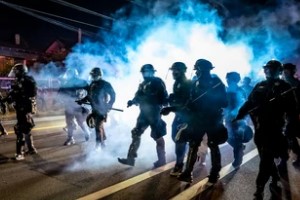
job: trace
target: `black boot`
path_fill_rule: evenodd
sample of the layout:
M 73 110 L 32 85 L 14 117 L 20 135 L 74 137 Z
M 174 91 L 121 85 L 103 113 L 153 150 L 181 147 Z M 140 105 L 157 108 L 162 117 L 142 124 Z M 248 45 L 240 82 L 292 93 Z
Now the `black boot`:
M 156 141 L 156 148 L 158 160 L 157 161 L 153 163 L 155 169 L 156 168 L 160 167 L 166 164 L 165 148 L 165 144 L 164 137 L 163 139 L 162 137 L 157 140 Z
M 188 156 L 186 166 L 186 168 L 183 173 L 182 173 L 178 176 L 178 180 L 185 182 L 192 183 L 193 179 L 192 174 L 194 165 L 197 159 L 197 156 L 198 146 L 194 146 L 189 148 Z
M 130 146 L 128 151 L 127 158 L 118 158 L 118 161 L 123 164 L 133 166 L 135 165 L 135 159 L 137 156 L 137 151 L 140 145 L 140 139 L 141 141 L 140 137 L 136 136 L 133 136 L 132 138 L 132 142 Z
M 211 160 L 212 166 L 210 171 L 210 175 L 208 177 L 208 185 L 213 185 L 218 181 L 220 176 L 219 177 L 219 172 L 221 169 L 221 156 L 220 151 L 218 145 L 209 145 L 211 152 Z
M 234 151 L 234 162 L 233 160 L 232 166 L 236 169 L 238 169 L 242 163 L 243 159 L 245 145 L 241 144 L 243 145 L 239 145 L 238 147 L 234 148 L 233 153 Z
M 264 192 L 264 187 L 262 186 L 257 186 L 256 191 L 254 194 L 254 200 L 263 200 Z
M 135 164 L 135 159 L 133 158 L 118 158 L 118 161 L 122 164 L 129 165 L 130 166 L 134 166 Z

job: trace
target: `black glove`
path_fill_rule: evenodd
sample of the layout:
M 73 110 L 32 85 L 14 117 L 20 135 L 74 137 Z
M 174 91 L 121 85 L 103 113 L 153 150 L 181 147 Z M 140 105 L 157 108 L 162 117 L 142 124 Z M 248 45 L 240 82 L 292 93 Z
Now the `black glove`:
M 173 109 L 173 107 L 165 107 L 161 109 L 160 114 L 163 115 L 168 115 Z
M 84 102 L 83 101 L 79 99 L 80 100 L 75 100 L 76 103 L 80 105 L 82 105 Z
M 133 100 L 129 100 L 127 103 L 127 108 L 132 106 L 133 104 L 134 106 L 134 101 Z

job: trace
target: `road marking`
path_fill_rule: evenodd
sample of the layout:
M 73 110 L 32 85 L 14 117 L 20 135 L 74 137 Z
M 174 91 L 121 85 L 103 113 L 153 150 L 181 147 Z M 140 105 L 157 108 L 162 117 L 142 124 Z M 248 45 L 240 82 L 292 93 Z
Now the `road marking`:
M 187 189 L 175 196 L 176 197 L 171 198 L 171 200 L 188 200 L 194 198 L 202 192 L 206 190 L 209 187 L 206 187 L 206 184 L 208 180 L 208 178 L 205 178 L 191 187 Z M 224 177 L 230 173 L 235 170 L 230 163 L 221 169 L 220 174 L 220 179 L 224 178 Z M 258 155 L 258 153 L 257 149 L 255 149 L 253 150 L 245 155 L 244 155 L 243 159 L 243 163 L 240 165 L 244 165 L 247 162 L 253 158 Z
M 167 164 L 163 166 L 153 170 L 144 173 L 124 181 L 103 189 L 80 198 L 77 200 L 91 200 L 100 199 L 108 196 L 112 194 L 120 191 L 140 182 L 164 172 L 168 170 L 173 168 L 175 164 L 175 161 L 172 162 Z M 194 185 L 186 190 L 182 192 L 173 198 L 175 200 L 190 199 L 200 193 L 201 191 L 199 193 L 199 187 L 203 187 L 203 185 L 207 182 L 207 178 L 205 178 L 198 183 Z M 235 169 L 230 164 L 222 168 L 220 172 L 220 178 L 222 178 L 230 173 Z M 258 154 L 256 149 L 255 149 L 245 155 L 244 156 L 242 165 L 250 160 Z
M 58 125 L 54 126 L 50 126 L 42 127 L 33 128 L 32 131 L 43 130 L 47 129 L 60 128 L 64 127 L 64 125 Z M 15 131 L 9 131 L 6 133 L 11 134 L 15 133 L 13 132 Z
M 101 190 L 90 194 L 86 196 L 80 198 L 77 200 L 91 200 L 100 199 L 110 195 L 119 191 L 125 189 L 129 187 L 145 180 L 152 177 L 164 172 L 168 170 L 173 168 L 175 164 L 175 161 L 173 161 L 163 166 L 150 171 L 148 171 L 144 173 L 126 180 L 122 182 L 116 184 Z

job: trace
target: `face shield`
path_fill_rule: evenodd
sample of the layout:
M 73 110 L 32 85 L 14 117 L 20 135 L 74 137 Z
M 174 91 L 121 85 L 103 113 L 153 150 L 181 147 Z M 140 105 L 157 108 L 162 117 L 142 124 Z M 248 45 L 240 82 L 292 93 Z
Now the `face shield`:
M 150 78 L 154 76 L 154 71 L 146 70 L 144 71 L 142 71 L 142 75 L 144 79 L 146 79 Z
M 13 68 L 12 68 L 9 73 L 8 76 L 8 77 L 13 78 L 17 77 L 16 76 L 14 71 Z
M 101 79 L 101 75 L 95 74 L 90 74 L 90 78 L 88 78 L 92 81 L 97 81 Z

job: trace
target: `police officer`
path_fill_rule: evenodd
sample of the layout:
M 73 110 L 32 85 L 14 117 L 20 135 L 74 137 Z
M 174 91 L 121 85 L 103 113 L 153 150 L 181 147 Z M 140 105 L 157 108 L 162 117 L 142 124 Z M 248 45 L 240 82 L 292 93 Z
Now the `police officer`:
M 136 93 L 133 99 L 128 101 L 127 106 L 129 107 L 133 105 L 139 105 L 140 111 L 139 115 L 137 119 L 136 126 L 131 130 L 132 136 L 132 143 L 131 143 L 128 151 L 127 158 L 118 158 L 118 161 L 123 164 L 134 166 L 135 162 L 135 158 L 137 157 L 137 152 L 140 145 L 141 137 L 145 130 L 150 126 L 151 130 L 151 137 L 155 140 L 156 144 L 156 148 L 158 159 L 154 164 L 154 168 L 160 167 L 166 163 L 165 150 L 165 142 L 163 136 L 166 135 L 166 123 L 162 120 L 160 115 L 160 111 L 163 105 L 167 104 L 167 98 L 168 96 L 164 82 L 159 78 L 154 76 L 155 71 L 153 66 L 150 64 L 146 64 L 142 66 L 141 71 L 144 81 L 140 84 Z
M 104 148 L 105 144 L 104 140 L 106 140 L 106 136 L 104 128 L 104 124 L 106 121 L 108 112 L 110 111 L 115 101 L 116 95 L 112 85 L 108 82 L 102 79 L 102 70 L 98 67 L 94 67 L 90 73 L 92 80 L 87 90 L 88 91 L 87 96 L 76 102 L 80 104 L 87 102 L 91 104 L 92 109 L 92 113 L 88 117 L 88 119 L 93 119 L 94 123 L 95 130 L 96 136 L 96 149 Z
M 219 172 L 221 168 L 221 157 L 219 148 L 219 144 L 226 142 L 227 138 L 227 131 L 223 124 L 223 110 L 227 105 L 226 93 L 225 86 L 220 79 L 220 78 L 213 74 L 211 74 L 211 70 L 214 68 L 211 62 L 205 59 L 198 59 L 195 64 L 195 67 L 197 78 L 193 83 L 191 91 L 190 99 L 187 105 L 187 109 L 189 110 L 191 117 L 187 126 L 179 131 L 176 136 L 178 140 L 186 138 L 189 142 L 189 148 L 187 161 L 185 169 L 181 175 L 177 178 L 181 181 L 192 183 L 192 175 L 194 164 L 196 161 L 198 148 L 205 133 L 207 134 L 208 140 L 208 146 L 211 151 L 211 155 L 212 167 L 210 171 L 208 184 L 213 184 L 217 182 L 219 178 Z
M 173 85 L 173 93 L 170 94 L 168 100 L 170 106 L 181 107 L 185 106 L 189 98 L 192 81 L 186 78 L 185 72 L 187 68 L 185 64 L 181 62 L 175 62 L 171 67 L 173 78 L 175 81 Z M 171 170 L 170 175 L 177 177 L 182 171 L 184 163 L 183 162 L 186 150 L 186 146 L 187 142 L 185 141 L 176 141 L 175 138 L 177 133 L 181 126 L 188 121 L 188 115 L 187 110 L 182 109 L 175 112 L 175 116 L 172 125 L 172 138 L 175 143 L 175 148 L 176 160 L 175 167 Z M 165 115 L 169 114 L 170 108 L 166 107 L 161 110 L 161 114 Z
M 35 125 L 32 116 L 36 111 L 36 101 L 37 89 L 36 82 L 33 77 L 27 75 L 28 70 L 25 64 L 17 63 L 12 69 L 8 77 L 14 77 L 15 79 L 7 97 L 2 100 L 3 102 L 14 103 L 14 107 L 16 111 L 17 124 L 14 126 L 14 130 L 17 137 L 16 142 L 16 152 L 15 159 L 19 161 L 25 159 L 23 152 L 23 147 L 26 142 L 28 150 L 24 153 L 29 154 L 36 154 L 37 151 L 33 144 L 33 139 L 31 134 L 31 130 Z
M 264 188 L 270 177 L 272 177 L 270 188 L 271 192 L 278 189 L 277 182 L 279 179 L 278 172 L 283 177 L 287 177 L 287 168 L 286 164 L 288 159 L 288 146 L 286 138 L 283 133 L 283 129 L 285 126 L 285 122 L 287 122 L 286 127 L 286 131 L 296 123 L 297 118 L 295 98 L 293 96 L 292 89 L 289 84 L 279 78 L 279 76 L 282 70 L 282 64 L 276 60 L 270 60 L 263 67 L 266 78 L 266 80 L 257 83 L 253 90 L 250 94 L 247 101 L 242 106 L 239 110 L 235 120 L 241 119 L 248 114 L 250 114 L 254 125 L 255 130 L 254 141 L 258 150 L 260 159 L 259 170 L 256 181 L 256 191 L 254 195 L 255 199 L 263 199 Z M 276 167 L 274 160 L 276 158 L 280 158 L 281 160 L 280 164 Z M 286 116 L 288 120 L 284 121 Z
M 244 76 L 241 87 L 244 91 L 245 92 L 247 97 L 248 97 L 250 93 L 253 89 L 253 85 L 252 87 L 251 82 L 252 81 L 250 77 L 246 76 L 245 78 Z
M 5 103 L 3 102 L 2 101 L 3 97 L 1 93 L 0 94 L 0 112 L 4 115 L 6 114 L 7 108 Z M 3 136 L 7 136 L 8 134 L 8 133 L 4 127 L 2 123 L 2 120 L 0 120 L 0 133 L 1 131 L 0 137 Z
M 283 65 L 283 75 L 282 73 L 283 80 L 284 80 L 290 84 L 294 89 L 294 95 L 296 96 L 297 104 L 297 109 L 299 118 L 300 120 L 300 82 L 295 76 L 297 70 L 296 65 L 295 65 L 291 63 L 287 63 Z M 298 136 L 298 138 L 300 133 L 299 127 L 296 127 L 295 126 L 295 130 L 287 133 L 292 133 L 289 135 L 287 135 L 290 149 L 296 154 L 297 158 L 297 159 L 293 161 L 293 166 L 300 168 L 300 149 L 299 144 L 296 137 Z M 299 126 L 299 122 L 298 121 L 298 126 Z
M 67 128 L 66 126 L 67 136 L 67 140 L 63 144 L 67 146 L 75 144 L 75 139 L 74 141 L 73 133 L 76 129 L 76 125 L 74 119 L 75 119 L 77 123 L 81 128 L 84 133 L 86 142 L 88 141 L 90 136 L 89 130 L 85 124 L 85 122 L 88 112 L 88 110 L 82 106 L 79 105 L 74 101 L 80 97 L 81 90 L 86 91 L 88 84 L 85 80 L 80 79 L 77 69 L 73 68 L 68 68 L 65 73 L 63 79 L 61 87 L 58 91 L 58 95 L 60 99 L 64 106 L 65 112 L 65 117 Z
M 227 142 L 233 147 L 234 162 L 233 160 L 232 166 L 235 168 L 239 168 L 242 162 L 244 153 L 243 152 L 245 145 L 243 144 L 244 134 L 243 128 L 246 126 L 246 122 L 241 120 L 242 121 L 236 122 L 232 122 L 232 119 L 236 116 L 237 112 L 241 105 L 245 102 L 246 98 L 246 94 L 242 88 L 238 86 L 238 84 L 241 80 L 240 75 L 239 73 L 232 71 L 234 72 L 228 72 L 226 75 L 227 86 L 226 91 L 227 95 L 228 105 L 224 110 L 225 125 L 228 131 L 228 138 Z

